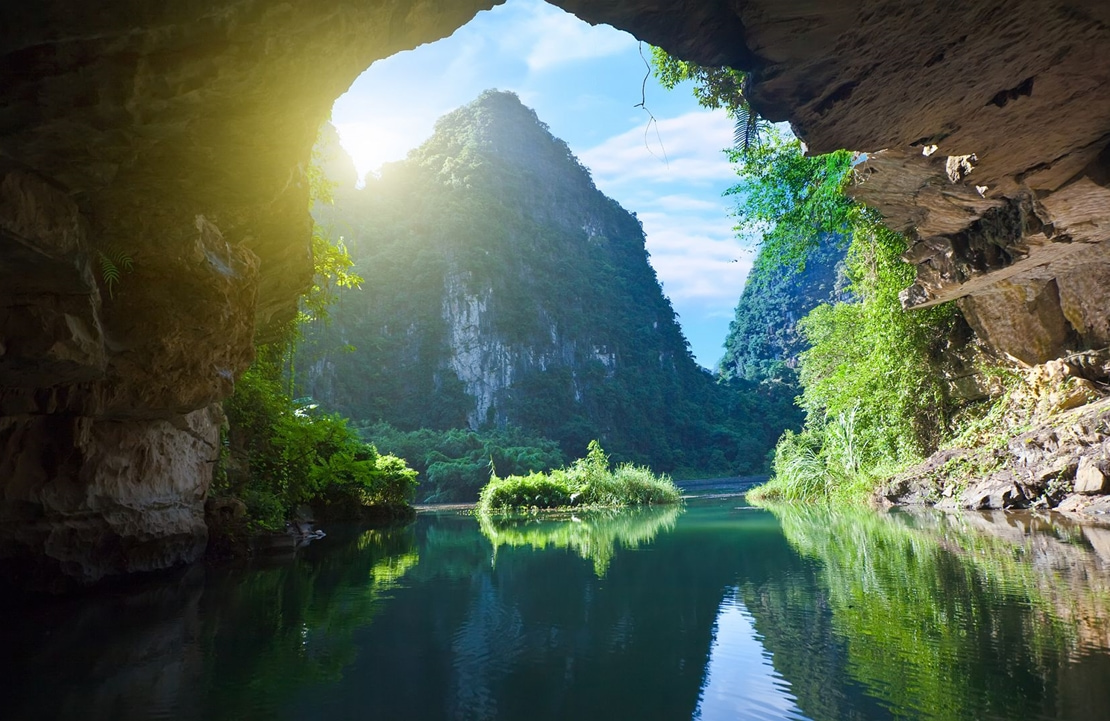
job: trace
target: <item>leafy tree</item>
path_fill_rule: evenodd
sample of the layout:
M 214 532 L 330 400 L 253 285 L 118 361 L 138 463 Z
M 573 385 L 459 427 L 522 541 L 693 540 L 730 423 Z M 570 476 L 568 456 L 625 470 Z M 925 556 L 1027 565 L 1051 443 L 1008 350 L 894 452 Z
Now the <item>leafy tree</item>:
M 877 216 L 869 212 L 869 224 L 857 223 L 848 260 L 852 294 L 859 302 L 824 304 L 813 310 L 800 324 L 811 347 L 801 355 L 800 376 L 804 391 L 800 403 L 810 417 L 839 416 L 854 412 L 858 443 L 872 462 L 905 460 L 935 449 L 946 424 L 947 392 L 937 361 L 956 321 L 955 307 L 949 304 L 907 313 L 901 306 L 898 293 L 912 282 L 915 268 L 899 258 L 906 248 L 904 238 L 883 226 Z
M 379 454 L 373 446 L 363 442 L 340 416 L 316 413 L 313 409 L 298 405 L 284 393 L 281 366 L 281 344 L 261 348 L 259 358 L 237 383 L 235 394 L 224 403 L 229 423 L 228 443 L 232 460 L 226 472 L 217 478 L 214 493 L 239 497 L 246 503 L 251 520 L 260 529 L 279 530 L 299 505 L 306 504 L 331 515 L 351 515 L 368 506 L 394 513 L 411 502 L 416 485 L 416 474 L 399 458 Z
M 875 469 L 903 464 L 934 448 L 944 432 L 950 407 L 938 359 L 957 318 L 951 305 L 907 314 L 901 307 L 897 293 L 912 282 L 913 269 L 898 258 L 906 247 L 905 239 L 884 227 L 878 214 L 852 199 L 844 190 L 851 181 L 855 155 L 845 150 L 807 157 L 799 140 L 782 131 L 765 133 L 763 143 L 745 144 L 728 152 L 741 181 L 727 192 L 737 199 L 738 227 L 762 233 L 759 258 L 730 332 L 722 371 L 733 374 L 783 373 L 777 362 L 789 347 L 794 354 L 808 343 L 798 362 L 802 392 L 798 402 L 806 414 L 806 428 L 799 434 L 788 431 L 776 448 L 774 480 L 763 493 L 788 497 L 821 497 L 867 488 Z M 799 324 L 782 314 L 791 303 L 767 297 L 782 288 L 766 281 L 777 274 L 804 275 L 807 262 L 834 254 L 848 239 L 847 285 L 845 296 L 813 308 Z M 670 88 L 682 80 L 693 79 L 695 95 L 703 105 L 733 109 L 746 106 L 743 74 L 723 68 L 705 68 L 675 60 L 660 52 L 655 55 L 656 72 Z M 784 328 L 796 327 L 803 335 L 801 344 L 788 332 L 775 344 L 758 324 L 777 323 Z M 774 309 L 771 317 L 760 318 L 758 312 Z M 798 298 L 810 307 L 816 298 Z
M 771 128 L 751 107 L 746 96 L 751 74 L 726 66 L 704 66 L 672 57 L 659 47 L 652 47 L 652 69 L 657 80 L 667 89 L 673 89 L 682 82 L 691 81 L 694 96 L 703 107 L 718 109 L 725 109 L 735 121 L 734 144 L 738 152 L 746 153 L 761 145 L 762 136 Z
M 768 165 L 747 173 L 757 180 L 745 186 L 739 216 L 769 223 L 761 250 L 761 261 L 795 269 L 823 238 L 849 236 L 846 299 L 817 306 L 798 325 L 809 348 L 801 353 L 798 366 L 802 392 L 798 402 L 806 413 L 806 427 L 800 435 L 786 434 L 776 449 L 774 480 L 763 493 L 802 498 L 867 492 L 880 472 L 912 461 L 935 448 L 945 431 L 951 405 L 943 379 L 940 354 L 951 336 L 957 316 L 951 304 L 909 313 L 902 308 L 897 294 L 912 282 L 914 269 L 899 258 L 907 246 L 904 238 L 883 226 L 879 214 L 852 200 L 843 192 L 850 175 L 849 157 L 843 152 L 799 162 L 799 148 L 790 153 L 769 144 Z M 784 177 L 783 187 L 776 187 L 771 178 Z

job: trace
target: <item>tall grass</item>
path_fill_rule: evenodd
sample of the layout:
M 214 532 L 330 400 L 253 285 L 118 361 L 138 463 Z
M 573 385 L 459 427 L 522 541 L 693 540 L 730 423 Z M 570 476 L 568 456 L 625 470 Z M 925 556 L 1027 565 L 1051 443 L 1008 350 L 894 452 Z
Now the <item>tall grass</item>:
M 548 472 L 501 478 L 494 473 L 489 483 L 480 491 L 478 509 L 482 513 L 534 508 L 545 509 L 567 507 L 617 507 L 672 503 L 678 502 L 681 494 L 668 475 L 654 475 L 648 468 L 626 464 L 611 468 L 608 459 L 597 441 L 591 441 L 586 457 L 577 460 L 568 467 Z
M 866 498 L 878 479 L 891 470 L 881 464 L 877 465 L 861 444 L 856 425 L 856 410 L 852 409 L 827 419 L 820 426 L 810 425 L 799 433 L 786 432 L 776 448 L 773 464 L 774 475 L 771 480 L 748 493 L 748 498 L 754 501 L 810 502 L 827 500 L 856 501 Z

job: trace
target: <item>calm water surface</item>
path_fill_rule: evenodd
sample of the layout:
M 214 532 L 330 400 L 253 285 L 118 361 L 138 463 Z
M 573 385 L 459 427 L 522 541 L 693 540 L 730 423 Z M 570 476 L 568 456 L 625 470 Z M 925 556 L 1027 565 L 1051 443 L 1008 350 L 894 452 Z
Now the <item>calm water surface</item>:
M 956 719 L 1110 719 L 1110 530 L 1056 524 L 1034 516 L 844 513 L 808 509 L 754 510 L 734 498 L 688 502 L 685 507 L 543 520 L 486 522 L 456 513 L 423 514 L 407 528 L 345 533 L 338 529 L 294 558 L 257 561 L 247 568 L 198 568 L 144 588 L 10 610 L 0 622 L 4 661 L 0 719 L 188 719 Z

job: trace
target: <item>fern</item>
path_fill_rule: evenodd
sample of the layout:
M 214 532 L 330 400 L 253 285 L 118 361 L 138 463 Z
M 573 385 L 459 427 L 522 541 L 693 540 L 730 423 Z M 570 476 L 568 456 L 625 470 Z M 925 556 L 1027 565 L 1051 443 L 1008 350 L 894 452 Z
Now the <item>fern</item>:
M 760 120 L 758 115 L 744 102 L 737 106 L 733 113 L 736 121 L 734 131 L 734 145 L 740 150 L 745 153 L 759 143 L 761 130 L 764 124 Z
M 123 272 L 130 272 L 133 268 L 133 260 L 129 255 L 119 249 L 110 247 L 105 251 L 98 251 L 102 279 L 108 291 L 110 298 L 114 298 L 114 287 L 121 279 Z

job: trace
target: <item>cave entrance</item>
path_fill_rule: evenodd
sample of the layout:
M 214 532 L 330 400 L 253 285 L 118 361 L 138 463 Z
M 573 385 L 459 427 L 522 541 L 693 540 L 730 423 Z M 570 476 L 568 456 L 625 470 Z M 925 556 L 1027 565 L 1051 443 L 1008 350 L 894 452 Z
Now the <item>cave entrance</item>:
M 435 120 L 492 88 L 515 92 L 590 170 L 599 189 L 639 216 L 645 230 L 651 261 L 678 314 L 697 361 L 709 368 L 715 367 L 752 254 L 736 236 L 723 193 L 736 176 L 721 150 L 732 143 L 733 122 L 723 111 L 700 108 L 687 88 L 667 91 L 647 72 L 651 49 L 631 35 L 607 25 L 591 25 L 542 0 L 511 0 L 480 14 L 448 38 L 374 62 L 335 103 L 331 117 L 343 147 L 353 159 L 360 185 L 367 173 L 376 174 L 383 163 L 398 161 L 433 134 Z

